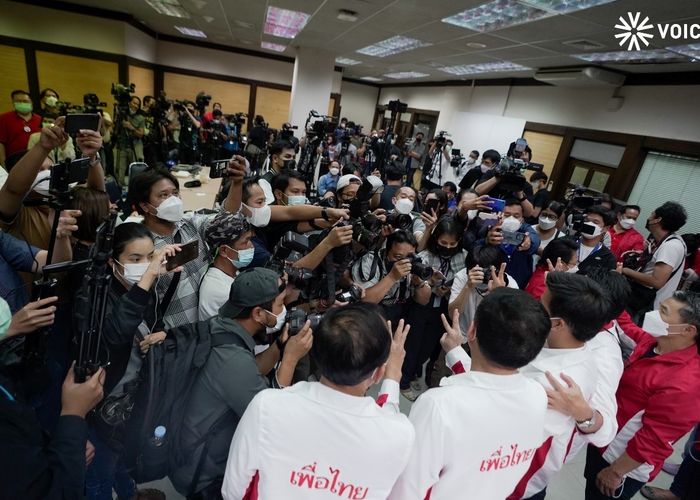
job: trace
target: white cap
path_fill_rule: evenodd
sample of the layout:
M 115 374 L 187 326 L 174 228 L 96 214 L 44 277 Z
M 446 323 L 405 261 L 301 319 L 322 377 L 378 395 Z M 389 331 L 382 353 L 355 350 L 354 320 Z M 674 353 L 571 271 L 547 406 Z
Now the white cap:
M 381 194 L 382 193 L 384 189 L 384 185 L 382 181 L 379 177 L 372 175 L 371 175 L 367 177 L 367 179 L 372 184 L 373 190 L 372 188 L 372 193 L 377 193 Z
M 336 190 L 340 190 L 348 185 L 353 181 L 361 184 L 362 180 L 355 175 L 351 174 L 347 174 L 340 177 L 337 182 Z

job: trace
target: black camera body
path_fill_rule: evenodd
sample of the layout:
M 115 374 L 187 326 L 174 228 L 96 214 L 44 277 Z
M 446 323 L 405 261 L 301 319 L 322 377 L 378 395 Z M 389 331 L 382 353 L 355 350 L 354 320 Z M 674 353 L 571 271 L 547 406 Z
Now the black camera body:
M 455 168 L 459 168 L 465 158 L 461 153 L 461 149 L 452 149 L 450 163 L 451 167 Z
M 195 105 L 201 112 L 208 106 L 211 100 L 211 95 L 206 94 L 203 90 L 196 95 L 195 100 Z
M 129 104 L 136 87 L 132 82 L 128 85 L 124 85 L 120 83 L 112 83 L 111 89 L 111 93 L 114 98 L 117 111 L 121 114 L 127 116 L 129 112 Z
M 101 102 L 97 94 L 93 93 L 86 93 L 83 97 L 83 105 L 82 112 L 88 114 L 93 114 L 103 110 L 107 106 L 107 102 Z
M 419 278 L 424 281 L 430 279 L 434 272 L 432 268 L 424 264 L 420 258 L 416 254 L 409 257 L 411 260 L 411 273 Z
M 357 285 L 353 283 L 349 286 L 347 290 L 342 291 L 336 295 L 336 300 L 347 303 L 355 303 L 360 301 L 362 296 L 362 289 Z
M 391 226 L 392 228 L 404 230 L 411 231 L 413 227 L 413 220 L 410 214 L 401 214 L 395 211 L 392 211 L 386 215 L 386 224 Z
M 68 159 L 62 163 L 58 163 L 52 166 L 49 187 L 49 192 L 53 195 L 60 198 L 69 196 L 71 184 L 76 182 L 80 184 L 86 182 L 91 161 L 90 157 L 86 157 L 73 160 Z
M 302 309 L 298 308 L 292 308 L 287 315 L 286 323 L 288 327 L 288 334 L 291 336 L 298 334 L 303 328 L 307 320 L 310 321 L 310 326 L 312 330 L 318 327 L 322 319 L 323 315 L 319 313 L 308 313 Z

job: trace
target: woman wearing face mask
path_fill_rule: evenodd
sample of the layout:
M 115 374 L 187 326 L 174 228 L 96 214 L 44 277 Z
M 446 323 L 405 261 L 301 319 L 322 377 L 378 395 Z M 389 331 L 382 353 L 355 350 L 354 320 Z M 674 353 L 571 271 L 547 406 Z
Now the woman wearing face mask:
M 528 282 L 525 291 L 534 297 L 535 299 L 540 300 L 546 289 L 546 274 L 551 271 L 562 271 L 574 273 L 578 272 L 578 244 L 573 239 L 566 237 L 562 237 L 550 242 L 550 243 L 544 251 L 540 260 Z
M 447 214 L 447 206 L 448 202 L 446 193 L 440 189 L 435 188 L 426 194 L 422 205 L 423 209 L 420 216 L 420 220 L 424 226 L 414 224 L 414 233 L 419 242 L 418 250 L 422 251 L 426 248 L 430 234 L 437 222 L 442 217 Z
M 533 257 L 533 264 L 536 267 L 544 250 L 549 243 L 555 239 L 565 236 L 565 233 L 559 229 L 558 225 L 563 215 L 565 208 L 563 204 L 556 201 L 550 201 L 540 212 L 537 224 L 533 226 L 540 238 L 541 243 L 536 253 Z
M 450 216 L 444 216 L 436 223 L 429 236 L 427 248 L 418 254 L 424 265 L 433 269 L 433 274 L 428 280 L 433 292 L 427 305 L 414 304 L 409 310 L 406 322 L 412 326 L 405 345 L 406 355 L 402 370 L 402 377 L 400 386 L 402 394 L 411 401 L 415 400 L 420 392 L 421 386 L 419 380 L 423 365 L 430 357 L 432 361 L 426 370 L 425 381 L 429 380 L 432 366 L 440 351 L 439 340 L 444 330 L 441 326 L 440 314 L 447 314 L 451 286 L 455 274 L 464 269 L 466 253 L 460 246 L 463 226 Z
M 105 347 L 108 351 L 110 362 L 105 371 L 104 394 L 108 398 L 126 372 L 132 352 L 145 353 L 151 345 L 162 341 L 166 337 L 164 332 L 154 330 L 160 316 L 154 285 L 164 275 L 180 272 L 181 267 L 167 272 L 164 263 L 165 257 L 174 255 L 179 250 L 178 246 L 166 246 L 156 251 L 149 229 L 139 223 L 123 223 L 115 228 L 112 255 L 108 263 L 112 271 L 112 278 L 107 300 L 102 336 Z M 101 408 L 106 404 L 102 401 L 89 423 L 89 438 L 95 447 L 95 456 L 86 474 L 87 499 L 103 500 L 112 499 L 112 489 L 116 490 L 119 498 L 132 498 L 135 492 L 134 485 L 122 462 L 124 428 L 109 425 L 101 417 Z
M 39 114 L 44 118 L 48 114 L 56 115 L 57 117 L 60 112 L 60 110 L 57 105 L 59 101 L 59 94 L 54 90 L 50 88 L 46 88 L 41 91 L 40 96 L 40 110 Z

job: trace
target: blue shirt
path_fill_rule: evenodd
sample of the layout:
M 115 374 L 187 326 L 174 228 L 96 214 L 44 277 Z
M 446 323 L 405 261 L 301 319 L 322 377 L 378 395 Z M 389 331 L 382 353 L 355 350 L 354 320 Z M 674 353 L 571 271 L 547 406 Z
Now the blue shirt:
M 36 254 L 39 252 L 39 249 L 0 230 L 0 296 L 8 303 L 13 314 L 23 307 L 28 301 L 27 291 L 25 285 L 16 271 L 31 272 Z
M 329 189 L 335 190 L 338 182 L 339 176 L 333 176 L 329 173 L 322 175 L 319 181 L 318 188 L 318 192 L 319 196 L 323 196 Z
M 533 257 L 540 245 L 540 237 L 534 228 L 528 224 L 523 223 L 518 231 L 530 235 L 531 244 L 529 249 L 525 251 L 518 251 L 514 245 L 507 245 L 501 244 L 501 248 L 507 255 L 507 262 L 506 273 L 513 277 L 521 290 L 525 289 L 533 272 Z

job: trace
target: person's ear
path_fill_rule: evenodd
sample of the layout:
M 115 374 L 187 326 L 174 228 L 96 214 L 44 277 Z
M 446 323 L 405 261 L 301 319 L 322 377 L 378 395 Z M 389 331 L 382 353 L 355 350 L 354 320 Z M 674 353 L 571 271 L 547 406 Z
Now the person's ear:
M 467 332 L 467 340 L 468 342 L 472 342 L 476 341 L 476 330 L 475 323 L 476 322 L 472 321 Z
M 370 386 L 374 385 L 379 383 L 384 379 L 386 371 L 387 363 L 384 363 L 384 364 L 377 368 L 374 372 L 372 377 L 371 378 L 371 382 Z
M 251 312 L 251 319 L 252 319 L 259 324 L 264 325 L 268 324 L 266 321 L 267 317 L 265 311 L 261 306 L 255 306 Z
M 139 202 L 138 204 L 141 209 L 144 213 L 149 213 L 150 215 L 150 203 L 146 202 Z

